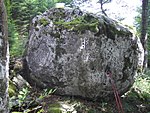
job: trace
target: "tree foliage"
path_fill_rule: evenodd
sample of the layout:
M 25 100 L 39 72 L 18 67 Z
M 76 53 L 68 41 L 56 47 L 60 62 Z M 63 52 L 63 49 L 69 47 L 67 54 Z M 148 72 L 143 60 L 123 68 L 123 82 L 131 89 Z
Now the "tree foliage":
M 7 9 L 8 17 L 9 33 L 10 51 L 10 53 L 12 57 L 21 56 L 24 49 L 23 49 L 25 45 L 26 39 L 27 41 L 28 33 L 29 29 L 32 18 L 39 14 L 40 14 L 52 7 L 54 7 L 57 2 L 63 2 L 67 4 L 68 4 L 72 1 L 70 0 L 5 0 L 5 2 Z

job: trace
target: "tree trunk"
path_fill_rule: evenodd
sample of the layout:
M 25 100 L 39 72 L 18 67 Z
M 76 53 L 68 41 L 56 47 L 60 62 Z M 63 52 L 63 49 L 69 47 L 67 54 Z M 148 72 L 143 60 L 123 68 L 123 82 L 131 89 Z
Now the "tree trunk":
M 8 46 L 8 35 L 7 20 L 6 10 L 5 8 L 4 1 L 2 0 L 0 0 L 0 113 L 9 113 L 8 102 L 9 97 L 8 92 L 8 76 L 9 78 L 8 69 L 9 58 L 8 49 L 9 49 Z
M 143 46 L 144 50 L 144 56 L 143 69 L 144 71 L 147 67 L 148 58 L 147 43 L 147 25 L 148 23 L 147 22 L 148 18 L 147 20 L 148 16 L 148 0 L 142 0 L 142 22 L 141 37 L 141 42 Z

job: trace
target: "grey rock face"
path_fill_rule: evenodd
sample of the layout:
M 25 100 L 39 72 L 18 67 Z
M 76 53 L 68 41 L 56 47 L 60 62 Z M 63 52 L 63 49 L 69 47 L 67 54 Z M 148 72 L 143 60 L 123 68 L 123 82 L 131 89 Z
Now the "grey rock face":
M 110 71 L 113 79 L 120 94 L 122 94 L 128 90 L 132 85 L 134 81 L 134 77 L 136 73 L 138 62 L 138 49 L 137 39 L 134 38 L 132 34 L 128 29 L 123 27 L 116 22 L 112 20 L 102 16 L 93 16 L 93 15 L 84 13 L 77 9 L 51 9 L 40 15 L 35 17 L 32 21 L 29 40 L 25 54 L 23 74 L 24 78 L 33 86 L 41 88 L 56 88 L 56 94 L 65 95 L 70 95 L 79 96 L 87 98 L 96 99 L 108 96 L 113 95 L 111 80 L 106 71 Z

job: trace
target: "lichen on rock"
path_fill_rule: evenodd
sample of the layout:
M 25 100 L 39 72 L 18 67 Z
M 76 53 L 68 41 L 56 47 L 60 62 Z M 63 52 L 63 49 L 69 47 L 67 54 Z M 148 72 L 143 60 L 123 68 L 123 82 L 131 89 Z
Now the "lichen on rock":
M 55 88 L 57 89 L 55 93 L 61 95 L 65 95 L 78 96 L 91 99 L 96 99 L 104 97 L 108 97 L 113 94 L 110 77 L 107 75 L 106 68 L 109 68 L 111 72 L 118 91 L 122 94 L 130 89 L 134 81 L 134 76 L 136 75 L 138 62 L 138 47 L 137 40 L 127 27 L 126 28 L 120 25 L 115 21 L 109 18 L 100 15 L 98 16 L 82 12 L 78 9 L 60 9 L 54 8 L 45 12 L 41 15 L 36 16 L 32 21 L 32 25 L 30 31 L 30 35 L 29 40 L 25 54 L 24 64 L 23 69 L 23 77 L 33 86 L 40 88 Z

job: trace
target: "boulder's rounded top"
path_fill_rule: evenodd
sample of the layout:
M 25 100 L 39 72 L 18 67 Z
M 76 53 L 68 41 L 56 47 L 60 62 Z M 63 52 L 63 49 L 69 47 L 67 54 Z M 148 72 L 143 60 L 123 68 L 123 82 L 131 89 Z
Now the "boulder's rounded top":
M 122 26 L 116 21 L 102 15 L 96 15 L 83 12 L 79 9 L 69 9 L 57 8 L 53 8 L 46 11 L 41 15 L 39 15 L 34 18 L 32 23 L 35 28 L 36 32 L 37 31 L 40 29 L 37 27 L 55 27 L 55 29 L 59 28 L 61 30 L 65 30 L 73 32 L 83 33 L 88 30 L 94 32 L 95 34 L 95 36 L 97 36 L 101 34 L 107 35 L 108 37 L 113 39 L 113 38 L 116 34 L 120 36 L 126 35 L 127 36 L 132 36 L 132 33 L 126 28 Z

